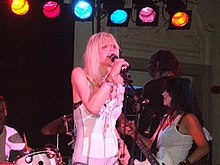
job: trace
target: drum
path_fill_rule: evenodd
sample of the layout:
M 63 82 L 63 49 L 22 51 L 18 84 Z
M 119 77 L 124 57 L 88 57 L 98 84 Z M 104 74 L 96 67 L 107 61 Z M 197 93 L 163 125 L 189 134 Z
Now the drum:
M 38 149 L 32 150 L 28 152 L 23 153 L 25 154 L 20 155 L 15 159 L 14 163 L 17 165 L 61 165 L 63 164 L 61 155 L 60 154 L 57 149 L 46 147 L 48 148 Z

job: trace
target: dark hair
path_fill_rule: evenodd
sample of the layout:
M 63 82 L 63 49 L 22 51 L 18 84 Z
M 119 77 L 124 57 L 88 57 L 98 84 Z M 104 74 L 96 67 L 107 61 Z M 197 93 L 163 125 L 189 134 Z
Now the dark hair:
M 189 113 L 194 113 L 194 99 L 193 88 L 192 84 L 190 80 L 186 78 L 175 77 L 175 78 L 168 79 L 166 82 L 166 89 L 167 91 L 170 95 L 172 99 L 171 104 L 170 110 L 172 114 L 175 110 L 179 111 L 183 111 Z
M 181 76 L 181 71 L 178 60 L 177 60 L 175 56 L 171 51 L 165 50 L 159 50 L 159 51 L 152 55 L 149 60 L 147 66 L 147 70 L 153 79 L 154 78 L 155 78 L 158 73 L 160 77 L 163 73 L 169 71 L 173 73 L 175 77 L 176 76 Z
M 2 108 L 4 109 L 5 117 L 7 114 L 7 103 L 6 99 L 2 96 L 0 96 L 0 103 L 1 103 L 3 107 Z
M 0 102 L 4 102 L 4 103 L 7 108 L 7 103 L 6 99 L 2 96 L 0 96 Z
M 193 83 L 188 79 L 187 78 L 173 77 L 174 78 L 167 79 L 166 82 L 166 86 L 165 88 L 170 95 L 172 99 L 171 103 L 171 107 L 169 108 L 169 112 L 171 115 L 176 111 L 178 111 L 180 113 L 193 113 L 197 117 L 203 127 L 204 123 L 202 117 L 202 113 L 200 109 L 196 95 L 194 90 Z

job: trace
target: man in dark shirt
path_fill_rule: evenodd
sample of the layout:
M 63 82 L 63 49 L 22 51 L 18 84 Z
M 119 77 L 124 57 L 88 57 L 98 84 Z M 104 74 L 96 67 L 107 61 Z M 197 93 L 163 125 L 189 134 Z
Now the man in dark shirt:
M 149 81 L 144 85 L 143 90 L 143 98 L 148 99 L 149 103 L 141 113 L 140 118 L 139 132 L 143 135 L 150 138 L 153 135 L 157 128 L 161 119 L 165 113 L 165 108 L 163 105 L 163 99 L 162 95 L 164 87 L 164 84 L 165 80 L 171 77 L 177 76 L 181 76 L 181 71 L 180 66 L 178 61 L 172 52 L 167 50 L 159 50 L 159 51 L 152 55 L 149 60 L 147 66 L 147 70 L 153 79 Z

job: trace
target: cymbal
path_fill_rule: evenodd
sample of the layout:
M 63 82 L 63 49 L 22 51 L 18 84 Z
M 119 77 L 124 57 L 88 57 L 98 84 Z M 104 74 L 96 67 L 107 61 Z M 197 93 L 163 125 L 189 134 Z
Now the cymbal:
M 64 133 L 69 131 L 68 129 L 70 128 L 68 128 L 69 126 L 72 130 L 73 120 L 73 115 L 71 114 L 67 114 L 69 115 L 65 115 L 57 119 L 52 121 L 47 124 L 41 129 L 41 133 L 45 135 L 55 135 L 59 133 Z

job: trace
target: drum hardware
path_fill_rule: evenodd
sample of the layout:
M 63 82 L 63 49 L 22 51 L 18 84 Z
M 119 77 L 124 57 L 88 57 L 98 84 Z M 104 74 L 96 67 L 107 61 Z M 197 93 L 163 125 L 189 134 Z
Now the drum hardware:
M 76 137 L 74 137 L 72 138 L 74 139 L 67 143 L 68 147 L 69 146 L 75 142 L 76 141 Z
M 14 163 L 17 165 L 63 165 L 63 162 L 62 157 L 58 150 L 58 149 L 51 147 L 47 147 L 42 149 L 37 149 L 26 152 L 20 155 L 15 159 Z
M 72 132 L 73 130 L 73 115 L 71 114 L 67 114 L 69 115 L 65 115 L 57 119 L 52 121 L 47 124 L 41 129 L 41 133 L 45 135 L 56 135 L 56 146 L 59 150 L 59 134 L 64 133 L 69 136 L 73 137 L 73 140 L 72 140 L 67 144 L 70 145 L 75 142 L 75 138 Z
M 68 114 L 70 115 L 66 115 L 62 116 L 64 117 L 64 125 L 66 129 L 66 135 L 72 136 L 72 127 L 69 128 L 69 122 L 72 122 L 73 125 L 73 123 L 72 114 Z
M 56 146 L 59 150 L 59 133 L 57 133 L 56 136 Z
M 45 135 L 54 135 L 62 133 L 66 133 L 68 135 L 72 136 L 73 120 L 73 115 L 71 114 L 67 114 L 69 115 L 65 115 L 51 122 L 50 122 L 44 126 L 41 130 L 41 133 Z

